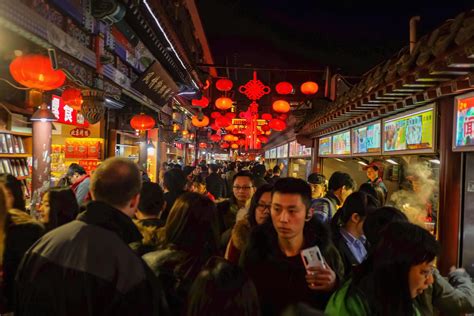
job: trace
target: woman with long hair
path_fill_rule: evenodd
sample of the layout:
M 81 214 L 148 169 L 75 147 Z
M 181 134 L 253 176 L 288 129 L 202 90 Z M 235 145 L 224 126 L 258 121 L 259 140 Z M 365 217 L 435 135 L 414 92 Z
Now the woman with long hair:
M 331 298 L 325 311 L 328 316 L 343 315 L 360 316 L 364 315 L 389 316 L 410 316 L 421 315 L 415 305 L 415 298 L 430 286 L 433 282 L 434 261 L 440 250 L 440 246 L 432 235 L 424 229 L 414 224 L 399 222 L 395 222 L 388 225 L 383 232 L 381 240 L 370 255 L 367 260 L 357 267 L 352 279 L 345 283 Z
M 4 186 L 6 194 L 6 201 L 7 209 L 15 209 L 26 212 L 26 208 L 24 195 L 21 182 L 17 178 L 10 174 L 5 174 L 0 174 L 0 181 Z
M 162 230 L 162 244 L 159 250 L 148 253 L 142 257 L 158 277 L 162 283 L 173 315 L 180 315 L 192 283 L 209 258 L 218 254 L 219 238 L 219 227 L 216 206 L 209 198 L 197 193 L 189 192 L 178 197 L 171 210 L 166 223 Z
M 270 211 L 273 185 L 269 184 L 264 184 L 257 189 L 250 202 L 248 212 L 244 218 L 236 223 L 233 227 L 231 237 L 228 243 L 225 255 L 225 258 L 231 262 L 237 264 L 239 261 L 240 255 L 247 243 L 251 229 L 266 222 L 270 216 Z
M 37 211 L 39 215 L 39 221 L 44 224 L 47 230 L 48 231 L 70 222 L 75 219 L 79 212 L 79 206 L 74 192 L 69 188 L 62 188 L 52 188 L 45 192 L 43 196 L 41 205 Z
M 24 203 L 23 196 L 19 194 L 18 189 L 21 190 L 21 186 L 17 188 L 13 176 L 4 174 L 0 176 L 0 263 L 2 280 L 1 281 L 1 290 L 0 313 L 13 311 L 14 283 L 16 272 L 23 256 L 30 247 L 40 238 L 44 231 L 43 226 L 26 213 L 24 209 L 18 209 L 12 208 L 13 206 L 24 207 Z

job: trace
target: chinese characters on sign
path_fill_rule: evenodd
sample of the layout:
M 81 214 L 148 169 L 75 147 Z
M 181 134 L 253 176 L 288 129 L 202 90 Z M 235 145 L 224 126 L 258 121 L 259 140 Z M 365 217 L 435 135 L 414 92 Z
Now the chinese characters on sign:
M 90 130 L 83 128 L 76 128 L 72 130 L 71 129 L 70 134 L 71 136 L 79 138 L 84 138 L 89 137 L 91 133 Z
M 54 95 L 52 95 L 51 110 L 54 115 L 57 119 L 59 123 L 81 127 L 88 128 L 89 124 L 84 118 L 82 114 L 77 112 L 77 111 L 68 105 L 64 103 L 61 97 Z

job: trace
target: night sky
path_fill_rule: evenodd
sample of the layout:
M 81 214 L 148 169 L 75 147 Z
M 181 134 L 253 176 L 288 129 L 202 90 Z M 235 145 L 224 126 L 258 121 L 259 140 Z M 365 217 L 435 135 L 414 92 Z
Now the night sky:
M 392 56 L 409 43 L 409 20 L 411 16 L 420 15 L 421 19 L 418 29 L 418 37 L 432 31 L 446 20 L 453 18 L 458 14 L 474 7 L 473 1 L 433 1 L 403 0 L 371 2 L 367 1 L 320 1 L 244 0 L 238 1 L 220 0 L 196 0 L 214 59 L 216 64 L 245 65 L 288 68 L 293 67 L 308 69 L 322 69 L 327 65 L 345 75 L 361 75 L 379 63 Z

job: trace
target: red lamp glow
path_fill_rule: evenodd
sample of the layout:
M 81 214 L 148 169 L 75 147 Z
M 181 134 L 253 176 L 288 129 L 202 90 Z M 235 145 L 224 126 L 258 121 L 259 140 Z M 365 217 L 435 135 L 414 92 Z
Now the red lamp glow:
M 232 149 L 238 149 L 239 147 L 240 146 L 236 143 L 232 143 L 231 146 Z
M 263 120 L 267 120 L 267 121 L 272 119 L 272 115 L 268 113 L 265 113 L 261 115 L 261 117 Z
M 232 106 L 232 101 L 230 98 L 224 97 L 220 97 L 222 98 L 218 98 L 215 102 L 215 105 L 218 109 L 223 110 L 227 110 L 231 108 Z
M 233 86 L 233 84 L 231 80 L 227 79 L 218 79 L 216 83 L 216 87 L 219 91 L 226 92 L 231 90 Z
M 28 55 L 15 58 L 10 65 L 10 73 L 15 80 L 26 87 L 46 91 L 56 89 L 63 85 L 66 77 L 63 71 L 53 69 L 50 59 L 48 57 L 41 55 Z
M 63 91 L 63 92 L 61 96 L 64 103 L 68 105 L 77 111 L 80 111 L 83 101 L 82 95 L 80 90 L 73 88 L 68 88 Z
M 278 100 L 274 102 L 272 106 L 273 110 L 280 113 L 285 113 L 289 111 L 290 109 L 290 105 L 287 101 L 283 100 Z
M 223 139 L 225 140 L 223 141 L 228 141 L 230 142 L 234 140 L 234 136 L 229 134 L 226 134 Z
M 214 142 L 219 142 L 221 140 L 221 136 L 216 134 L 214 134 L 210 136 L 210 139 Z
M 223 143 L 222 143 L 220 147 L 224 149 L 226 149 L 230 147 L 229 143 L 225 142 Z
M 286 123 L 284 121 L 277 119 L 272 119 L 269 123 L 270 128 L 276 131 L 283 131 L 286 127 Z
M 193 126 L 198 127 L 204 127 L 209 125 L 209 118 L 207 116 L 203 115 L 201 120 L 197 115 L 196 115 L 192 117 L 192 122 Z
M 293 87 L 291 83 L 287 82 L 281 82 L 277 84 L 275 88 L 278 94 L 285 95 L 289 94 L 293 92 Z
M 206 108 L 209 104 L 209 99 L 204 96 L 202 96 L 201 99 L 192 99 L 192 106 L 197 106 L 202 108 Z
M 133 116 L 130 122 L 130 126 L 135 130 L 144 131 L 152 129 L 155 125 L 155 120 L 150 116 L 143 113 Z
M 317 92 L 319 88 L 317 83 L 310 81 L 303 83 L 300 88 L 301 92 L 306 95 L 311 95 L 317 93 Z
M 267 137 L 263 135 L 259 135 L 258 137 L 257 135 L 258 140 L 262 143 L 267 143 L 268 141 L 268 137 Z

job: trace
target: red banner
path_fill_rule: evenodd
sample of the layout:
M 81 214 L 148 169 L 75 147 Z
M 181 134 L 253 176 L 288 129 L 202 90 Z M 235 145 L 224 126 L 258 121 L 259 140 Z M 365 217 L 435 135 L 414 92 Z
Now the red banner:
M 68 105 L 64 103 L 61 97 L 54 95 L 52 97 L 51 110 L 57 119 L 59 123 L 81 127 L 88 128 L 89 124 L 84 118 L 82 114 L 77 112 L 77 111 Z

